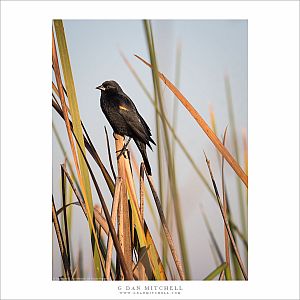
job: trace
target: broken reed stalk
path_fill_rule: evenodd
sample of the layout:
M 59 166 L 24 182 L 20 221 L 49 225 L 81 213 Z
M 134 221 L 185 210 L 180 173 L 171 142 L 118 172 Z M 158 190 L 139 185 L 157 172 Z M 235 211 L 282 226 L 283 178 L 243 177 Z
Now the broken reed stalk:
M 236 173 L 241 179 L 248 188 L 248 177 L 233 157 L 228 150 L 224 147 L 222 143 L 218 138 L 213 131 L 204 120 L 196 110 L 182 94 L 165 76 L 165 75 L 157 71 L 160 78 L 168 87 L 181 102 L 191 114 L 196 121 L 215 146 L 224 157 Z M 145 64 L 152 69 L 154 67 L 143 59 L 137 55 L 134 55 Z
M 177 254 L 173 240 L 165 218 L 163 210 L 158 196 L 156 191 L 152 180 L 152 176 L 150 176 L 145 172 L 152 192 L 156 205 L 160 218 L 166 238 L 170 248 L 175 264 L 181 280 L 185 280 L 185 276 L 183 268 L 180 260 Z
M 68 280 L 72 280 L 72 275 L 71 271 L 68 257 L 66 252 L 66 248 L 62 237 L 62 234 L 59 222 L 57 215 L 54 200 L 52 195 L 52 217 L 56 234 L 60 250 L 62 258 L 64 269 Z
M 116 222 L 117 212 L 119 204 L 120 194 L 122 183 L 122 178 L 118 177 L 116 180 L 116 184 L 114 197 L 113 200 L 111 216 L 112 222 L 114 225 Z M 108 236 L 107 249 L 107 253 L 105 265 L 105 272 L 106 278 L 108 281 L 110 277 L 110 273 L 112 257 L 113 242 L 110 232 Z
M 206 159 L 206 161 L 209 171 L 210 175 L 213 185 L 218 202 L 220 210 L 221 210 L 222 217 L 228 234 L 236 256 L 245 280 L 248 280 L 248 275 L 241 258 L 239 252 L 232 234 L 228 220 L 225 216 L 224 209 L 220 200 L 220 197 L 218 191 L 212 172 L 210 165 L 210 162 L 206 156 L 205 152 L 204 154 Z
M 119 238 L 122 248 L 127 266 L 131 266 L 132 262 L 131 236 L 130 227 L 129 209 L 127 193 L 126 180 L 125 159 L 124 155 L 118 156 L 122 150 L 124 146 L 124 137 L 118 134 L 114 134 L 117 160 L 118 173 L 118 177 L 121 177 L 123 183 L 121 187 L 120 196 L 120 200 L 118 214 L 118 224 L 120 225 L 119 234 Z M 132 274 L 132 269 L 130 269 L 130 270 Z

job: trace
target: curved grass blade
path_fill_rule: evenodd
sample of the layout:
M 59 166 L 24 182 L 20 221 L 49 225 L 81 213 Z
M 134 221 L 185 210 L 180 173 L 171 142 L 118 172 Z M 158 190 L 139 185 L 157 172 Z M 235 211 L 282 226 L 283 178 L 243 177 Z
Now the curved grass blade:
M 157 69 L 157 73 L 160 78 L 176 96 L 182 103 L 191 114 L 196 121 L 215 146 L 219 151 L 225 158 L 229 164 L 244 183 L 247 188 L 248 186 L 248 177 L 227 149 L 223 145 L 222 143 L 207 124 L 197 111 L 173 84 L 161 73 Z M 138 59 L 151 68 L 155 69 L 155 65 L 154 67 L 139 56 L 135 55 Z
M 221 265 L 211 272 L 208 276 L 203 279 L 204 280 L 212 280 L 223 271 L 226 267 L 226 263 L 222 263 Z
M 229 278 L 232 278 L 231 274 L 230 265 L 230 252 L 229 237 L 226 228 L 225 224 L 224 227 L 224 243 L 225 247 L 226 265 L 226 269 L 225 276 L 226 274 L 226 279 L 229 280 Z M 221 166 L 222 182 L 222 195 L 223 201 L 224 216 L 228 221 L 227 207 L 227 203 L 225 187 L 224 167 L 224 156 L 222 156 Z M 223 144 L 225 147 L 226 135 L 228 126 L 226 126 L 223 137 Z

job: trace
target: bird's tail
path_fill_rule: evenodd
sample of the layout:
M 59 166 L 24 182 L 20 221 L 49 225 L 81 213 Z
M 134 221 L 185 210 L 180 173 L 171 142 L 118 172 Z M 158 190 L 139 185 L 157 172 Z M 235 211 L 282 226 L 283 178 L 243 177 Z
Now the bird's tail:
M 135 142 L 139 150 L 140 151 L 143 158 L 144 163 L 146 168 L 147 173 L 151 176 L 152 174 L 150 165 L 148 159 L 146 151 L 146 144 L 141 142 L 137 140 L 135 140 Z

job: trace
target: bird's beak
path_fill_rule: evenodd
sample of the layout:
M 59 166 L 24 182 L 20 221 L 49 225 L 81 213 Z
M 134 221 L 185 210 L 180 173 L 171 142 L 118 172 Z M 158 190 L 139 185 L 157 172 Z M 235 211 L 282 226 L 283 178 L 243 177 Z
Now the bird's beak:
M 96 89 L 105 91 L 105 88 L 101 85 L 97 87 L 96 88 Z

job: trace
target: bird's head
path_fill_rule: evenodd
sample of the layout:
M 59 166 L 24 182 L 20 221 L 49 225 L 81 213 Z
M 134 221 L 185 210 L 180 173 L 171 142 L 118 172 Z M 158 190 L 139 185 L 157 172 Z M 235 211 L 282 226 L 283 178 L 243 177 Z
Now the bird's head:
M 109 94 L 120 92 L 122 92 L 122 90 L 118 83 L 116 81 L 110 80 L 111 81 L 106 81 L 101 84 L 101 85 L 96 87 L 96 89 L 99 89 L 102 93 Z

